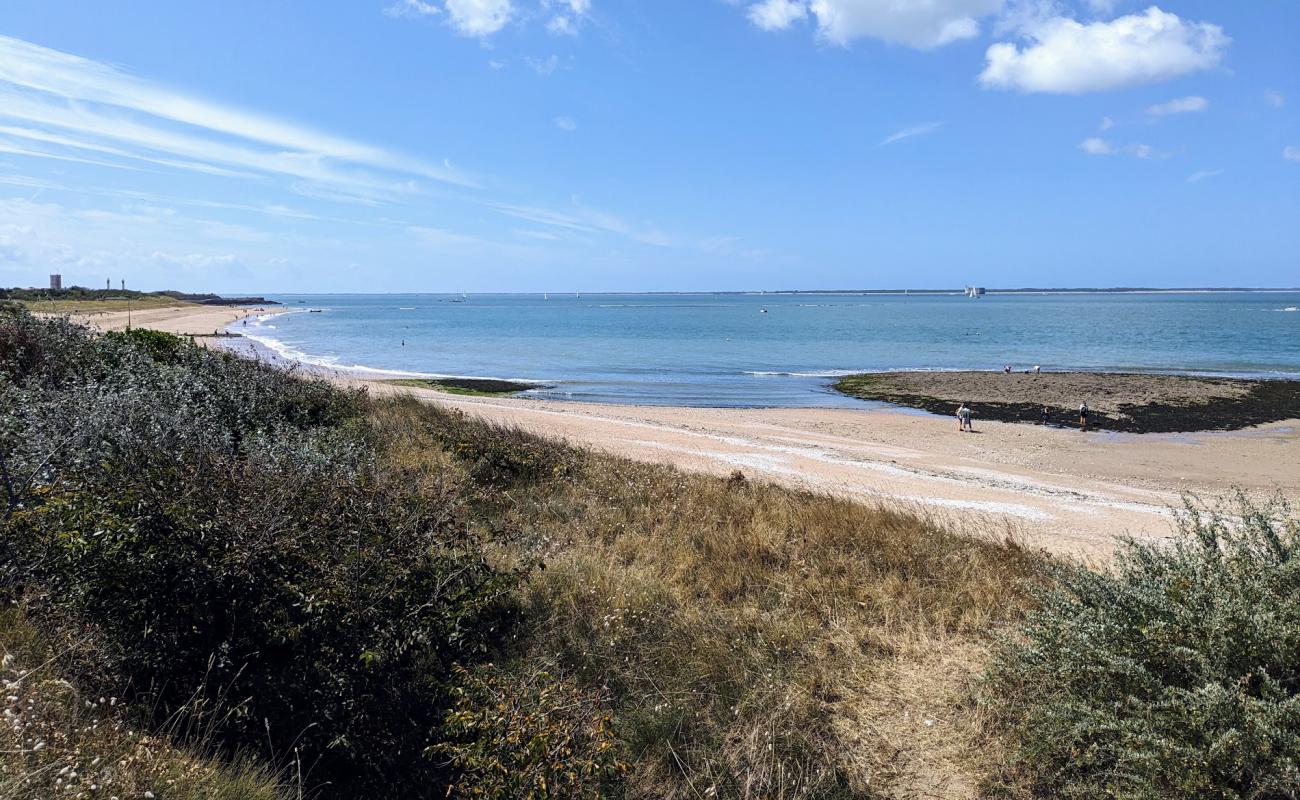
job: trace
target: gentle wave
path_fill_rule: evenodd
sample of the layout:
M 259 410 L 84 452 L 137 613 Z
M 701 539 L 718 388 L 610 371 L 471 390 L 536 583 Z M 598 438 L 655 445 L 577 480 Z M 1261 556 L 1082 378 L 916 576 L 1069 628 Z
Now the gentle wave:
M 242 332 L 242 338 L 263 347 L 285 361 L 332 371 L 367 375 L 432 380 L 497 380 L 541 386 L 555 384 L 559 381 L 542 380 L 527 378 L 504 378 L 492 376 L 444 374 L 375 367 L 369 365 L 344 363 L 336 356 L 312 355 L 274 337 Z M 256 326 L 272 328 L 261 324 L 263 318 L 259 317 Z M 235 325 L 230 325 L 227 330 L 238 332 Z M 264 315 L 268 319 L 277 315 Z M 238 345 L 225 345 L 230 348 Z

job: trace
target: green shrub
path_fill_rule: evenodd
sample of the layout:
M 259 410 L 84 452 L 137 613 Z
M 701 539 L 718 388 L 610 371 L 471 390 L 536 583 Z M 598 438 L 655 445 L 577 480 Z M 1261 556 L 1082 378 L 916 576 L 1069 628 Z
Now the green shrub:
M 442 447 L 467 463 L 474 482 L 490 490 L 520 483 L 541 482 L 566 476 L 573 470 L 575 457 L 568 447 L 517 428 L 474 419 L 457 410 L 426 406 L 418 416 L 425 429 Z
M 232 752 L 254 750 L 278 767 L 301 769 L 307 783 L 334 797 L 409 796 L 450 780 L 444 763 L 425 757 L 450 704 L 453 666 L 479 662 L 511 622 L 514 575 L 490 567 L 472 535 L 454 477 L 445 492 L 422 492 L 383 456 L 357 416 L 367 408 L 365 397 L 166 337 L 136 334 L 97 338 L 74 326 L 12 314 L 0 321 L 0 459 L 9 499 L 3 527 L 4 586 L 45 623 L 86 626 L 96 633 L 98 666 L 160 721 L 175 715 L 201 716 L 212 741 Z
M 1041 605 L 994 663 L 989 689 L 1019 738 L 1018 769 L 1035 789 L 1052 797 L 1199 798 L 1293 798 L 1300 795 L 1300 525 L 1281 501 L 1259 507 L 1240 497 L 1232 514 L 1189 507 L 1179 517 L 1180 535 L 1169 545 L 1124 542 L 1113 573 L 1100 573 L 1067 564 L 1056 567 L 1057 586 L 1041 594 Z

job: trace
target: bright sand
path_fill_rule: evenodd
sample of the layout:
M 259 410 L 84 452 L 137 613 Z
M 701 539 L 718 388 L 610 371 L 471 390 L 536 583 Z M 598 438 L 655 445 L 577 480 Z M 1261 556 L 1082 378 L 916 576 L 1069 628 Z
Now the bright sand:
M 1277 492 L 1300 501 L 1300 420 L 1276 423 L 1234 433 L 1168 434 L 1111 434 L 993 422 L 977 423 L 975 434 L 959 434 L 954 419 L 889 409 L 724 409 L 616 406 L 517 399 L 468 398 L 336 375 L 333 379 L 345 385 L 366 385 L 374 394 L 409 394 L 490 419 L 621 456 L 722 475 L 740 470 L 749 478 L 867 500 L 897 503 L 941 517 L 956 527 L 982 533 L 1012 531 L 1024 536 L 1030 544 L 1058 552 L 1105 556 L 1121 534 L 1157 539 L 1170 535 L 1170 508 L 1180 507 L 1184 491 L 1208 500 L 1225 496 L 1237 486 L 1259 497 Z M 132 324 L 180 334 L 208 333 L 261 310 L 220 307 L 181 307 L 134 313 Z M 125 313 L 84 317 L 95 328 L 118 329 L 125 326 Z

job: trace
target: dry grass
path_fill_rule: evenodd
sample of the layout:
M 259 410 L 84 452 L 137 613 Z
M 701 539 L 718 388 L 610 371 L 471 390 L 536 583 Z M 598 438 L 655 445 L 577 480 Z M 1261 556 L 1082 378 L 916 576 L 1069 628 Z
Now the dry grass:
M 81 300 L 58 300 L 24 301 L 23 305 L 35 313 L 86 315 L 124 311 L 130 310 L 135 311 L 188 306 L 194 304 L 161 295 L 150 295 L 133 299 Z
M 80 646 L 76 641 L 56 645 L 34 628 L 17 609 L 0 611 L 0 683 L 3 689 L 3 720 L 0 724 L 0 797 L 4 800 L 31 800 L 50 798 L 165 798 L 180 800 L 286 800 L 293 795 L 265 773 L 245 764 L 221 763 L 178 747 L 167 734 L 161 736 L 139 729 L 128 710 L 113 697 L 87 696 L 61 676 L 62 661 Z
M 738 475 L 727 481 L 578 451 L 566 451 L 563 472 L 516 484 L 483 499 L 482 517 L 504 536 L 500 558 L 542 562 L 523 588 L 527 631 L 517 654 L 521 665 L 545 663 L 612 697 L 615 727 L 631 766 L 626 793 L 633 797 L 966 797 L 1001 762 L 999 747 L 985 738 L 964 683 L 982 667 L 989 635 L 998 622 L 1017 617 L 1026 604 L 1025 582 L 1040 575 L 1039 557 L 1013 544 L 959 537 L 921 516 L 751 482 Z M 427 458 L 442 471 L 447 457 L 437 435 L 448 413 L 401 398 L 377 404 L 377 428 L 407 464 Z M 521 436 L 467 419 L 470 437 Z M 531 439 L 531 447 L 563 450 L 563 444 Z

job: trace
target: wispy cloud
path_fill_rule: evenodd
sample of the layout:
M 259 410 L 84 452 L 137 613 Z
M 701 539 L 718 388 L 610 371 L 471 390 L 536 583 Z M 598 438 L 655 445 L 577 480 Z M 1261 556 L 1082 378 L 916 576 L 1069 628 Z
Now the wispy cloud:
M 559 116 L 554 118 L 553 123 L 559 130 L 566 132 L 573 132 L 577 130 L 578 124 L 573 118 L 566 116 Z
M 396 18 L 416 18 L 432 16 L 441 13 L 441 9 L 435 4 L 421 0 L 400 0 L 383 10 L 386 15 Z
M 1086 154 L 1094 156 L 1109 156 L 1122 154 L 1127 155 L 1140 159 L 1147 159 L 1167 156 L 1168 154 L 1157 150 L 1148 144 L 1136 143 L 1118 146 L 1105 139 L 1098 137 L 1089 137 L 1079 144 L 1079 149 Z
M 1207 170 L 1198 171 L 1190 175 L 1186 179 L 1186 183 L 1197 183 L 1207 179 L 1215 177 L 1223 174 L 1225 170 L 1219 169 Z
M 931 134 L 941 128 L 946 123 L 942 122 L 928 122 L 902 129 L 890 135 L 878 143 L 877 147 L 881 147 L 893 144 L 914 137 Z
M 470 186 L 474 181 L 450 168 L 392 152 L 383 148 L 301 126 L 258 113 L 216 103 L 141 79 L 108 65 L 0 35 L 0 120 L 9 136 L 27 139 L 27 150 L 51 159 L 88 152 L 119 159 L 224 176 L 279 175 L 373 198 L 408 191 L 413 178 Z
M 1209 102 L 1206 98 L 1198 96 L 1189 96 L 1150 106 L 1147 110 L 1147 114 L 1152 117 L 1159 117 L 1179 114 L 1203 112 L 1209 108 Z
M 1263 95 L 1266 103 L 1271 107 L 1276 109 L 1280 109 L 1286 106 L 1286 99 L 1285 95 L 1278 91 L 1274 90 L 1266 90 Z
M 1292 161 L 1300 162 L 1300 147 L 1294 146 L 1288 146 L 1283 149 L 1282 155 L 1284 159 Z

